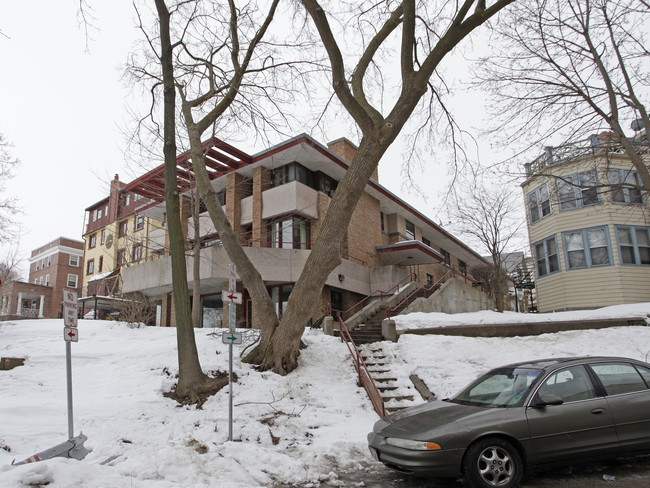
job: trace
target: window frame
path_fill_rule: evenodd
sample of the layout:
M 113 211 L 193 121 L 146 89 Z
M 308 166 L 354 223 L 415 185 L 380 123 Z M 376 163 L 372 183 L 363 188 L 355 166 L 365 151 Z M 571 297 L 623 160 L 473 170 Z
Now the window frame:
M 142 257 L 142 253 L 143 247 L 141 243 L 138 243 L 133 245 L 132 250 L 132 262 L 137 262 L 141 260 L 143 256 Z
M 405 219 L 405 238 L 408 240 L 415 240 L 415 224 L 407 219 Z M 409 228 L 412 227 L 412 229 Z
M 642 192 L 636 188 L 622 186 L 617 189 L 611 189 L 610 194 L 610 200 L 612 204 L 621 205 L 645 205 L 645 199 Z M 633 177 L 636 182 L 635 184 L 640 187 L 641 185 L 640 178 L 637 171 L 632 169 L 608 168 L 606 171 L 606 176 L 608 185 L 621 185 L 632 184 L 626 182 L 629 176 Z M 618 174 L 618 182 L 611 182 L 610 175 L 614 173 Z M 623 197 L 623 201 L 615 200 L 615 196 L 619 191 L 622 192 Z M 637 191 L 638 195 L 632 196 L 631 191 Z M 638 201 L 633 201 L 634 199 L 638 199 Z
M 558 207 L 561 212 L 575 210 L 589 207 L 601 204 L 602 202 L 598 187 L 599 183 L 597 171 L 594 169 L 584 171 L 561 177 L 555 177 L 556 193 L 558 201 Z M 561 185 L 565 185 L 572 190 L 573 196 L 572 202 L 574 206 L 567 207 L 566 204 L 570 201 L 565 199 L 560 195 Z M 595 191 L 595 202 L 584 204 L 586 197 L 585 192 Z M 593 181 L 582 181 L 582 178 L 587 175 L 593 176 Z M 590 182 L 594 186 L 587 186 Z
M 142 215 L 136 215 L 134 221 L 134 231 L 139 231 L 143 229 L 144 229 L 144 216 Z
M 565 270 L 569 271 L 576 270 L 582 270 L 592 268 L 599 268 L 613 265 L 613 258 L 611 248 L 611 244 L 608 226 L 597 226 L 588 228 L 572 230 L 562 232 L 562 240 L 565 265 Z M 595 248 L 590 245 L 589 238 L 590 231 L 603 231 L 605 235 L 608 262 L 605 264 L 593 264 L 592 255 L 591 250 Z M 577 266 L 571 267 L 569 252 L 569 244 L 567 238 L 569 234 L 580 234 L 582 241 L 582 249 L 585 266 Z
M 92 249 L 96 247 L 97 237 L 97 233 L 93 233 L 93 234 L 89 236 L 88 247 L 88 249 Z
M 86 265 L 86 274 L 89 275 L 94 274 L 94 258 L 92 259 L 87 260 Z
M 296 215 L 288 215 L 269 222 L 268 233 L 268 247 L 276 249 L 298 249 L 307 250 L 311 249 L 311 221 Z M 305 225 L 306 236 L 306 240 L 295 240 L 296 232 L 301 233 L 301 226 Z M 291 242 L 289 246 L 286 245 L 284 238 L 289 232 L 291 233 Z M 288 226 L 284 225 L 289 222 Z
M 526 203 L 530 225 L 532 225 L 542 220 L 553 213 L 550 197 L 550 192 L 548 186 L 548 182 L 546 182 L 526 194 Z M 539 217 L 536 219 L 533 218 L 533 214 L 531 206 L 531 197 L 534 197 L 535 208 L 539 209 L 538 213 Z M 545 190 L 547 199 L 541 200 L 542 190 Z M 548 212 L 544 213 L 545 206 L 543 205 L 546 201 L 548 204 Z
M 535 257 L 535 268 L 537 279 L 542 278 L 562 271 L 559 259 L 559 251 L 557 243 L 557 237 L 554 233 L 553 235 L 533 243 L 533 253 Z M 556 269 L 552 271 L 551 270 L 549 257 L 554 255 L 549 255 L 548 248 L 548 242 L 553 241 L 555 249 L 555 255 L 557 260 Z M 543 257 L 546 269 L 546 272 L 542 274 L 539 271 L 539 264 L 540 260 L 537 251 L 539 245 L 543 245 L 544 249 L 544 255 Z
M 70 254 L 69 257 L 69 265 L 74 267 L 78 267 L 79 265 L 80 259 L 79 261 L 79 256 L 77 256 Z
M 641 253 L 640 253 L 637 235 L 637 230 L 644 230 L 648 234 L 648 238 L 650 242 L 650 226 L 620 225 L 615 225 L 615 230 L 617 242 L 617 246 L 619 255 L 619 262 L 621 266 L 640 266 L 638 267 L 650 266 L 650 259 L 647 264 L 642 262 Z M 634 258 L 634 263 L 626 262 L 623 261 L 624 257 L 621 246 L 621 239 L 620 230 L 625 229 L 630 231 L 630 235 L 632 242 L 631 246 L 626 245 L 626 247 L 631 247 Z
M 128 219 L 127 219 L 118 223 L 118 238 L 125 237 L 128 233 Z
M 68 273 L 66 283 L 68 288 L 78 288 L 78 275 L 70 273 Z M 75 279 L 71 280 L 71 278 L 72 277 Z M 70 283 L 75 283 L 73 284 Z

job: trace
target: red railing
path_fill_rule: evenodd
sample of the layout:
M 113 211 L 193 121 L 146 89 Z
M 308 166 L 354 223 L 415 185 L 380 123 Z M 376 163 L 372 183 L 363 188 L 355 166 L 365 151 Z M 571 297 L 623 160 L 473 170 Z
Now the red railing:
M 355 364 L 359 377 L 358 382 L 358 386 L 363 386 L 366 390 L 375 410 L 382 419 L 386 414 L 384 401 L 377 387 L 372 378 L 359 350 L 353 340 L 343 320 L 339 317 L 339 329 L 342 342 L 345 342 Z
M 344 316 L 349 319 L 349 313 L 358 308 L 360 311 L 364 307 L 366 302 L 372 298 L 379 296 L 382 300 L 385 295 L 390 295 L 394 294 L 396 290 L 406 282 L 414 280 L 415 276 L 414 273 L 409 273 L 406 277 L 401 280 L 387 291 L 376 290 L 346 310 L 340 310 L 331 308 L 331 304 L 328 304 L 327 308 L 330 312 L 338 312 L 340 316 Z

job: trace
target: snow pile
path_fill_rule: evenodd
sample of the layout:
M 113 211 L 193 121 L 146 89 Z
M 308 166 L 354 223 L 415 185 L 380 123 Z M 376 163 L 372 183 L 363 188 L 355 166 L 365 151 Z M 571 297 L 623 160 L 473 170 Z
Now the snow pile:
M 299 369 L 284 378 L 269 372 L 257 372 L 246 364 L 235 361 L 234 409 L 233 442 L 228 441 L 228 387 L 207 401 L 202 408 L 182 407 L 161 395 L 172 387 L 177 369 L 175 328 L 131 328 L 108 321 L 79 321 L 79 343 L 72 343 L 75 435 L 81 431 L 89 437 L 85 445 L 93 451 L 82 461 L 59 458 L 21 466 L 9 466 L 14 458 L 17 462 L 67 439 L 65 352 L 62 320 L 33 320 L 0 324 L 0 357 L 26 357 L 25 365 L 9 371 L 0 371 L 0 487 L 13 488 L 28 486 L 118 488 L 225 487 L 318 486 L 319 482 L 340 483 L 337 472 L 385 469 L 372 460 L 366 448 L 366 436 L 377 418 L 364 391 L 356 386 L 356 376 L 345 345 L 317 330 L 306 329 L 303 341 L 310 346 L 301 352 Z M 650 352 L 650 327 L 622 327 L 511 338 L 479 338 L 403 335 L 397 343 L 380 343 L 385 351 L 396 356 L 391 364 L 399 378 L 416 373 L 440 399 L 453 393 L 485 370 L 513 361 L 543 357 L 590 354 L 624 355 L 644 360 Z M 214 329 L 197 329 L 196 334 L 201 363 L 205 371 L 228 370 L 228 349 Z M 473 324 L 483 313 L 465 319 Z M 580 312 L 584 318 L 598 313 Z M 439 318 L 431 314 L 431 324 Z
M 417 312 L 393 317 L 396 323 L 397 330 L 406 330 L 447 326 L 453 326 L 489 324 L 510 324 L 526 322 L 541 322 L 607 319 L 622 317 L 635 317 L 644 318 L 650 326 L 650 303 L 638 303 L 638 304 L 610 306 L 588 311 L 576 311 L 545 313 L 532 313 L 526 314 L 507 311 L 501 313 L 494 311 L 485 311 L 470 313 L 460 313 L 454 314 Z

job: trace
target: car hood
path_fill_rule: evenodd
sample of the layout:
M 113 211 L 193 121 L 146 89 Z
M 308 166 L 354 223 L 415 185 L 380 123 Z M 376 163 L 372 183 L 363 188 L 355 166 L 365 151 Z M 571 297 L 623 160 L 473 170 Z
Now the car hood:
M 433 436 L 456 435 L 463 431 L 470 435 L 472 431 L 500 424 L 500 419 L 506 422 L 517 416 L 515 409 L 482 407 L 458 404 L 441 401 L 432 402 L 408 408 L 386 417 L 375 424 L 374 432 L 384 437 L 395 437 L 429 441 Z

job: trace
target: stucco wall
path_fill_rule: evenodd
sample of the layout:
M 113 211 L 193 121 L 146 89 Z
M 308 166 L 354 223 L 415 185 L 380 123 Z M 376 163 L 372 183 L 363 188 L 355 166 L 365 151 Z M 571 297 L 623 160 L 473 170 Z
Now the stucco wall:
M 474 312 L 482 310 L 490 310 L 494 308 L 494 304 L 490 296 L 482 291 L 480 287 L 473 287 L 468 283 L 463 280 L 453 278 L 446 281 L 437 292 L 427 298 L 417 298 L 405 313 L 416 312 L 431 312 L 454 313 Z

